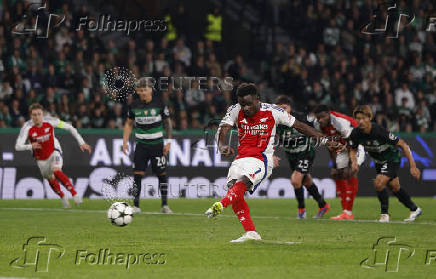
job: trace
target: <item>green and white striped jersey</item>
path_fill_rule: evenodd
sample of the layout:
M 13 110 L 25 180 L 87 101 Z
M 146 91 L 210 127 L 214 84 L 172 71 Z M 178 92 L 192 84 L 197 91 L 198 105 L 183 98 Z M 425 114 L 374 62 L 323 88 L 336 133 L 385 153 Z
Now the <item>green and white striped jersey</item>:
M 163 142 L 163 137 L 164 131 L 163 124 L 163 120 L 169 117 L 169 111 L 167 106 L 163 102 L 160 96 L 153 92 L 152 100 L 148 103 L 140 100 L 139 98 L 133 101 L 129 109 L 127 114 L 128 118 L 133 119 L 135 123 L 135 129 L 134 129 L 136 141 L 145 144 L 159 144 Z

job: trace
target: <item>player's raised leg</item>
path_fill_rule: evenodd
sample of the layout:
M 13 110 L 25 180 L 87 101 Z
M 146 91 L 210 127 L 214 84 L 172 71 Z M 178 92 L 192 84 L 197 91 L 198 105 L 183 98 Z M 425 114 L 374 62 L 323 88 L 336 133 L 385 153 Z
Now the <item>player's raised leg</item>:
M 329 210 L 330 206 L 319 193 L 317 185 L 314 183 L 312 178 L 310 174 L 306 174 L 303 180 L 303 184 L 308 192 L 314 199 L 317 203 L 319 208 L 317 214 L 312 217 L 314 218 L 320 218 L 324 216 Z
M 416 220 L 421 214 L 422 216 L 422 210 L 412 201 L 410 196 L 404 189 L 400 187 L 399 178 L 397 177 L 390 181 L 388 185 L 392 192 L 404 206 L 410 209 L 410 213 L 408 218 L 404 219 L 404 221 L 408 222 L 412 222 Z

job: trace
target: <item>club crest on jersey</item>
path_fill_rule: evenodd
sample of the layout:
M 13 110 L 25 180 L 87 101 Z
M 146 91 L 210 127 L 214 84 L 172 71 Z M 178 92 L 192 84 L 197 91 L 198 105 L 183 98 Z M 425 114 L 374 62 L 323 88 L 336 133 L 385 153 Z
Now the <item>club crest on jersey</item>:
M 148 115 L 148 110 L 145 110 L 144 113 L 144 115 Z
M 264 117 L 266 118 L 262 118 L 261 117 L 260 122 L 266 122 L 268 119 L 268 117 Z
M 45 128 L 44 132 L 47 133 L 49 132 L 50 128 Z

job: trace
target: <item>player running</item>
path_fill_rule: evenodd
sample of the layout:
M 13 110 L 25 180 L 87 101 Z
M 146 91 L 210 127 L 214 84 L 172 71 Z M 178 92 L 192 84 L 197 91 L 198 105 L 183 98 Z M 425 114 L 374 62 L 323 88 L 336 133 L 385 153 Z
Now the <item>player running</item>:
M 340 196 L 343 212 L 337 216 L 329 218 L 335 220 L 340 220 L 344 219 L 349 220 L 354 219 L 354 215 L 352 213 L 353 203 L 358 190 L 358 184 L 357 173 L 353 173 L 350 168 L 351 164 L 348 150 L 345 149 L 338 153 L 333 148 L 329 148 L 330 155 L 334 165 L 331 171 L 332 178 L 335 179 L 338 198 Z M 316 118 L 314 122 L 314 127 L 322 132 L 324 135 L 328 136 L 341 138 L 340 143 L 345 144 L 353 129 L 357 124 L 353 118 L 334 111 L 330 111 L 326 105 L 320 105 L 314 110 Z M 365 154 L 362 146 L 359 146 L 358 161 L 359 165 L 363 163 L 365 159 Z
M 163 144 L 163 122 L 165 126 L 166 135 L 168 139 L 172 139 L 172 125 L 168 108 L 148 84 L 148 80 L 145 77 L 138 80 L 136 87 L 136 91 L 139 96 L 139 99 L 134 100 L 128 111 L 128 117 L 124 125 L 123 142 L 123 151 L 127 156 L 129 148 L 127 143 L 132 131 L 133 125 L 135 123 L 135 134 L 136 144 L 133 167 L 134 171 L 134 184 L 131 192 L 134 197 L 134 213 L 140 213 L 140 205 L 139 205 L 141 189 L 141 182 L 149 162 L 151 161 L 152 171 L 158 178 L 162 204 L 161 213 L 173 213 L 168 206 L 167 199 L 168 185 L 168 178 L 166 174 L 167 159 L 166 157 L 170 149 L 170 142 Z
M 410 222 L 415 221 L 417 217 L 422 214 L 421 208 L 417 207 L 405 190 L 400 187 L 399 179 L 397 174 L 401 159 L 401 154 L 398 148 L 399 146 L 409 161 L 411 174 L 415 179 L 420 179 L 420 170 L 417 168 L 410 149 L 406 142 L 393 134 L 388 132 L 385 128 L 371 121 L 373 116 L 371 108 L 367 105 L 357 106 L 353 113 L 353 115 L 359 126 L 353 130 L 349 138 L 350 154 L 353 170 L 357 171 L 359 167 L 356 156 L 358 144 L 363 145 L 365 149 L 374 160 L 377 174 L 374 184 L 381 207 L 381 214 L 379 222 L 389 222 L 390 218 L 388 211 L 389 204 L 388 201 L 388 193 L 386 187 L 387 186 L 403 205 L 410 209 L 410 216 L 403 221 Z
M 261 240 L 261 236 L 255 231 L 255 227 L 250 216 L 250 210 L 244 198 L 245 191 L 253 193 L 261 182 L 272 174 L 274 145 L 277 126 L 281 124 L 289 127 L 293 127 L 305 135 L 316 137 L 320 137 L 321 144 L 327 144 L 327 138 L 321 138 L 323 135 L 311 127 L 299 121 L 278 106 L 260 102 L 258 90 L 254 84 L 242 83 L 237 90 L 238 103 L 230 107 L 221 122 L 216 135 L 218 147 L 223 156 L 232 156 L 235 152 L 233 148 L 226 144 L 226 135 L 233 126 L 237 125 L 239 138 L 238 155 L 229 168 L 227 179 L 228 192 L 220 201 L 213 204 L 205 213 L 210 218 L 221 214 L 225 208 L 232 204 L 233 210 L 246 232 L 243 236 L 230 242 L 243 242 L 249 240 Z M 333 144 L 336 142 L 328 142 Z
M 315 184 L 310 173 L 315 156 L 314 143 L 310 138 L 302 134 L 294 128 L 290 128 L 284 125 L 279 125 L 277 128 L 277 133 L 280 144 L 284 149 L 292 172 L 290 179 L 293 186 L 298 205 L 297 219 L 306 219 L 306 214 L 303 185 L 305 186 L 308 192 L 318 204 L 319 209 L 317 214 L 312 217 L 315 218 L 321 218 L 329 211 L 330 207 L 325 201 L 319 193 L 318 188 Z M 275 103 L 280 107 L 290 114 L 292 109 L 292 102 L 290 98 L 284 95 L 277 98 Z M 300 122 L 308 124 L 306 115 L 295 111 L 291 114 Z
M 57 180 L 59 180 L 72 195 L 75 202 L 79 206 L 82 202 L 81 198 L 76 192 L 70 180 L 62 170 L 63 163 L 62 152 L 59 142 L 54 135 L 54 128 L 60 128 L 68 130 L 72 134 L 79 144 L 81 150 L 91 152 L 91 148 L 83 139 L 74 127 L 70 124 L 55 118 L 51 118 L 43 117 L 43 107 L 39 104 L 34 103 L 29 108 L 31 119 L 24 124 L 17 139 L 15 147 L 17 151 L 31 150 L 43 177 L 47 179 L 54 192 L 59 195 L 62 200 L 64 208 L 71 208 L 67 196 L 63 193 Z M 31 144 L 26 144 L 27 140 Z

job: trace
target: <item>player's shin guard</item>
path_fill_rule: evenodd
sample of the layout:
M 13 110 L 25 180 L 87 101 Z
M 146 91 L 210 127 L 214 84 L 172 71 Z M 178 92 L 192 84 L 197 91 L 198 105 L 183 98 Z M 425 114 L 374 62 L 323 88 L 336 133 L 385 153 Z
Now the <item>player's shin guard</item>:
M 49 184 L 55 193 L 59 195 L 62 199 L 64 196 L 64 194 L 60 188 L 60 186 L 57 180 L 55 179 L 57 178 L 52 178 L 54 179 L 48 180 Z
M 221 199 L 221 203 L 225 209 L 228 205 L 229 205 L 244 199 L 244 195 L 247 188 L 244 182 L 240 181 L 234 184 L 232 188 L 230 188 L 225 196 Z
M 305 208 L 304 194 L 304 190 L 303 187 L 299 187 L 301 188 L 294 188 L 295 196 L 297 200 L 298 204 L 298 208 L 301 209 L 301 208 Z
M 232 203 L 232 208 L 234 212 L 237 216 L 239 220 L 245 231 L 255 231 L 255 227 L 253 222 L 250 216 L 250 210 L 248 205 L 244 199 L 242 197 L 242 200 L 238 200 L 237 202 Z
M 395 192 L 393 190 L 393 193 L 398 199 L 403 204 L 412 211 L 418 210 L 417 209 L 417 207 L 415 203 L 413 202 L 412 201 L 408 193 L 402 188 L 399 189 L 399 190 Z
M 324 207 L 326 203 L 325 201 L 319 193 L 318 188 L 313 182 L 312 185 L 311 185 L 307 187 L 306 188 L 309 194 L 317 201 L 319 208 L 323 208 Z
M 386 188 L 383 189 L 383 190 L 375 192 L 377 193 L 377 196 L 380 202 L 381 212 L 381 214 L 388 214 L 389 203 L 389 199 L 388 192 Z
M 342 209 L 345 210 L 346 210 L 346 203 L 345 194 L 346 190 L 347 180 L 343 179 L 337 179 L 335 180 L 336 184 L 336 189 L 338 197 L 342 198 L 341 199 Z
M 56 170 L 58 171 L 54 171 L 54 174 L 56 178 L 60 180 L 63 185 L 64 185 L 67 190 L 71 192 L 72 196 L 75 196 L 77 193 L 74 188 L 70 180 L 61 170 Z
M 139 207 L 139 202 L 141 190 L 141 186 L 142 176 L 141 174 L 134 174 L 134 182 L 133 189 L 132 193 L 134 197 L 134 205 L 135 207 Z
M 168 187 L 168 177 L 165 175 L 160 175 L 159 177 L 158 175 L 160 193 L 161 195 L 162 206 L 163 206 L 167 205 Z

